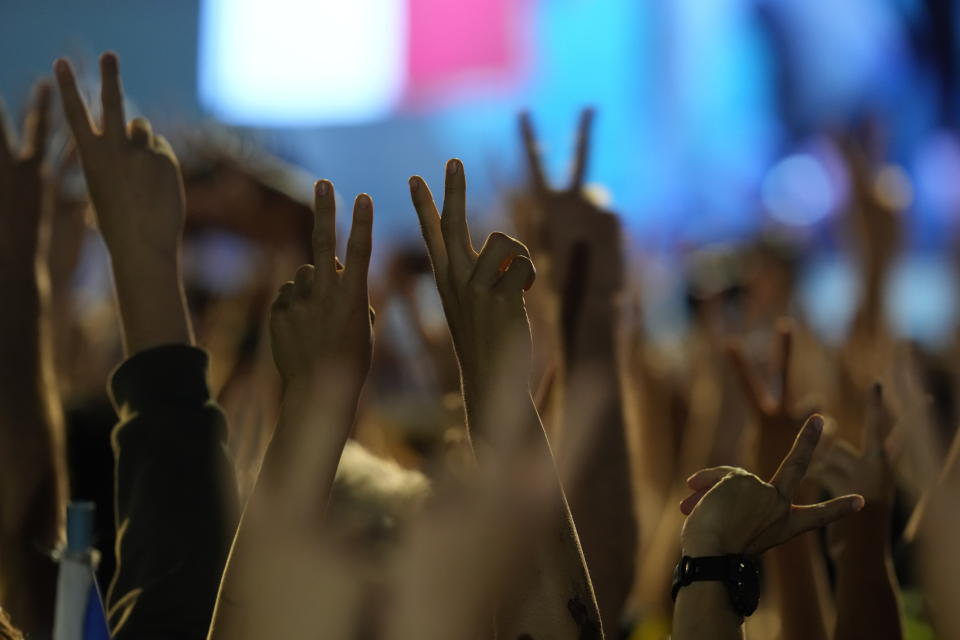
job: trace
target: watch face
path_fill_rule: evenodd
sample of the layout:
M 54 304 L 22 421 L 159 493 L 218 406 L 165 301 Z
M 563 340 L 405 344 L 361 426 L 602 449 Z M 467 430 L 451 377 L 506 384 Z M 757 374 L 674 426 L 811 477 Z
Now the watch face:
M 731 556 L 728 574 L 728 585 L 732 603 L 735 610 L 743 616 L 749 616 L 755 611 L 759 603 L 760 587 L 760 565 L 757 559 L 740 556 Z

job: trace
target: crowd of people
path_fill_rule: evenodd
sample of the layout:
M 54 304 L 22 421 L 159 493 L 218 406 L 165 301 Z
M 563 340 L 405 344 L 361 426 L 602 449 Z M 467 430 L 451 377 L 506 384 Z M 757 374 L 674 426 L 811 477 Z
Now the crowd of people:
M 38 83 L 20 134 L 0 123 L 0 638 L 52 638 L 59 550 L 63 548 L 67 502 L 80 499 L 96 503 L 100 578 L 112 638 L 230 638 L 541 639 L 777 637 L 792 640 L 928 637 L 960 638 L 960 573 L 953 547 L 960 532 L 956 357 L 903 341 L 885 321 L 885 283 L 903 240 L 903 216 L 876 188 L 877 153 L 861 136 L 835 137 L 852 187 L 843 223 L 862 283 L 857 315 L 840 345 L 827 344 L 810 328 L 797 304 L 798 254 L 763 236 L 732 251 L 728 263 L 689 260 L 687 334 L 677 343 L 656 339 L 645 325 L 637 274 L 644 261 L 627 249 L 621 222 L 585 189 L 593 112 L 581 116 L 569 185 L 552 186 L 542 167 L 532 118 L 521 115 L 518 132 L 530 176 L 510 197 L 510 233 L 473 234 L 468 216 L 467 170 L 458 158 L 446 163 L 442 199 L 417 175 L 408 184 L 424 246 L 394 246 L 378 277 L 369 279 L 376 206 L 367 193 L 355 197 L 344 252 L 336 218 L 345 203 L 328 179 L 315 182 L 313 204 L 300 202 L 235 150 L 185 148 L 183 163 L 144 117 L 127 120 L 117 55 L 102 55 L 100 107 L 86 102 L 68 60 L 53 67 L 69 143 L 54 159 L 54 87 Z M 253 246 L 244 285 L 217 292 L 196 277 L 194 250 L 211 230 L 227 231 Z M 78 303 L 74 285 L 88 227 L 97 229 L 109 258 L 118 317 Z M 85 189 L 64 178 L 81 169 Z M 434 298 L 446 322 L 431 319 Z

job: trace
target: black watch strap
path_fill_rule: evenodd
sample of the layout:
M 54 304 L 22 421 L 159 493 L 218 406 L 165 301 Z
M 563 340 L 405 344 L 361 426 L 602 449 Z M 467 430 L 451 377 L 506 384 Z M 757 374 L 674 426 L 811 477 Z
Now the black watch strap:
M 675 569 L 671 596 L 675 600 L 680 589 L 694 582 L 707 581 L 717 581 L 725 584 L 731 599 L 731 605 L 737 613 L 743 616 L 750 616 L 756 609 L 759 601 L 760 581 L 760 562 L 754 557 L 732 554 L 721 556 L 711 556 L 694 558 L 687 556 L 683 556 Z

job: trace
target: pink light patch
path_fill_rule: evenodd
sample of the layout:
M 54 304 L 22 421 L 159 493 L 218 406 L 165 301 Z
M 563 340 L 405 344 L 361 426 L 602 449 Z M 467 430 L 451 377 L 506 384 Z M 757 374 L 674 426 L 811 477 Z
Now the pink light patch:
M 441 93 L 481 90 L 508 84 L 518 76 L 523 60 L 523 17 L 527 15 L 528 0 L 409 0 L 408 103 L 419 104 L 429 101 L 434 104 Z

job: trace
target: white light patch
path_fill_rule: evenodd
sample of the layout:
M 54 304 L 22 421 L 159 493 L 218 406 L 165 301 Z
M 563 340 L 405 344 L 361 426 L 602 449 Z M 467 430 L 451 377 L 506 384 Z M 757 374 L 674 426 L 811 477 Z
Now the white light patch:
M 784 159 L 769 171 L 762 185 L 762 201 L 773 218 L 787 225 L 801 226 L 814 224 L 828 215 L 834 203 L 834 196 L 829 178 L 821 164 L 812 155 L 798 154 Z
M 214 117 L 231 124 L 255 126 L 293 126 L 360 123 L 379 119 L 393 111 L 406 85 L 406 0 L 203 0 L 200 29 L 199 92 L 201 101 Z

